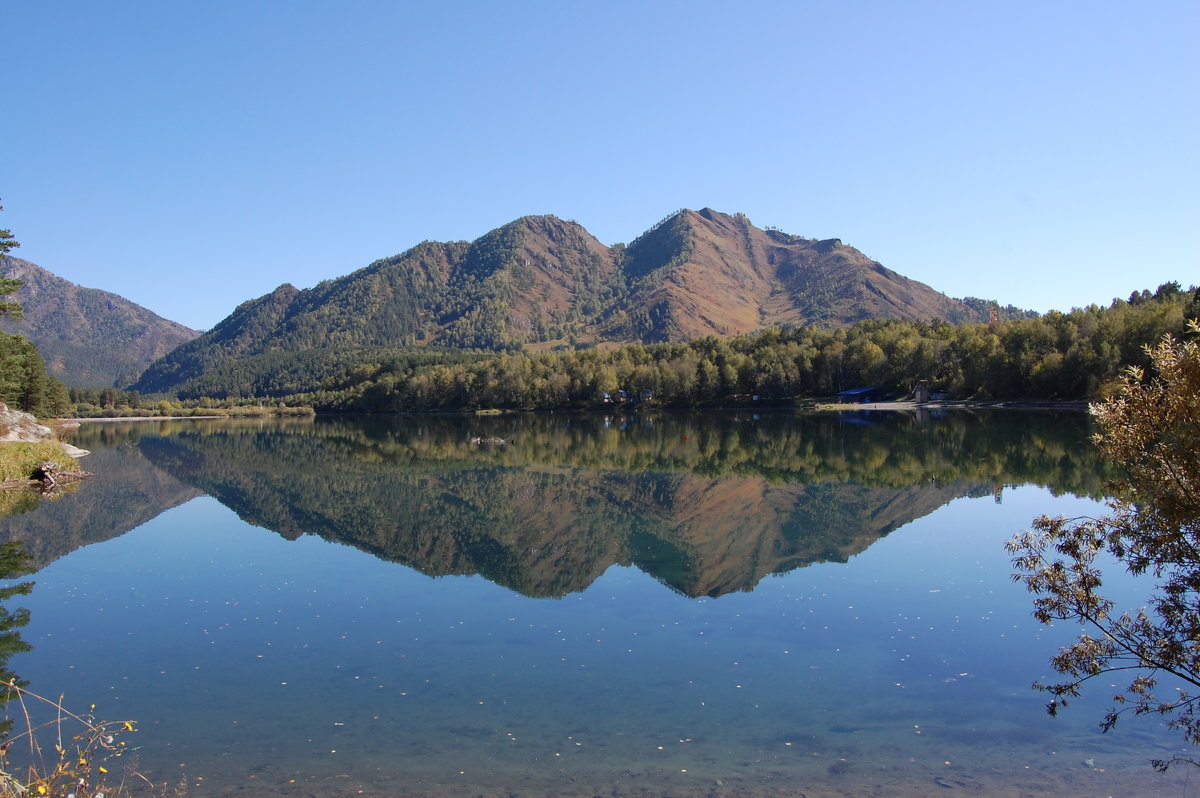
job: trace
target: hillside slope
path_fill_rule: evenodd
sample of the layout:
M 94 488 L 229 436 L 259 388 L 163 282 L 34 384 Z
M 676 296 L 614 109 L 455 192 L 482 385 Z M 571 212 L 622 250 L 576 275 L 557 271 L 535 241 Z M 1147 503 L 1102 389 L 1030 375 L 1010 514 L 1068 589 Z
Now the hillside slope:
M 927 286 L 900 275 L 836 239 L 819 241 L 755 227 L 742 213 L 730 216 L 707 208 L 700 211 L 680 210 L 628 246 L 625 272 L 630 282 L 629 299 L 610 319 L 604 336 L 645 341 L 685 341 L 708 335 L 731 337 L 769 326 L 812 325 L 845 326 L 867 318 L 940 319 L 952 322 L 985 320 L 978 311 Z
M 33 343 L 46 361 L 48 372 L 68 385 L 102 387 L 128 384 L 152 362 L 199 335 L 197 331 L 161 317 L 149 310 L 113 293 L 76 285 L 30 262 L 18 258 L 1 257 L 0 275 L 23 280 L 23 286 L 11 297 L 24 307 L 24 319 L 18 322 L 2 321 L 0 327 L 6 331 L 23 335 Z

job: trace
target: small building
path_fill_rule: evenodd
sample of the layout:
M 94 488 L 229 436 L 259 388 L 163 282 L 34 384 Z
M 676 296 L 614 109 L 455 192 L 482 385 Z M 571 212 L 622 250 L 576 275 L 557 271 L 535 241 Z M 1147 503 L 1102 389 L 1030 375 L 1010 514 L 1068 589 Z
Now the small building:
M 914 391 L 914 400 L 918 403 L 924 403 L 930 401 L 930 397 L 931 393 L 928 380 L 924 379 L 920 379 Z
M 863 387 L 842 391 L 836 394 L 839 401 L 843 403 L 867 403 L 880 401 L 884 398 L 881 389 L 874 387 Z

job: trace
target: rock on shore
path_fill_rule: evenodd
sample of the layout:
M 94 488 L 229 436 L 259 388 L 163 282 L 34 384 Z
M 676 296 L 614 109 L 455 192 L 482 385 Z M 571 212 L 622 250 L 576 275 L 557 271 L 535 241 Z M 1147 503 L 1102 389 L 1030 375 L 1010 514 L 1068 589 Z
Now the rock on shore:
M 54 430 L 38 422 L 32 414 L 10 408 L 4 403 L 0 401 L 0 442 L 37 442 L 51 440 L 57 440 Z M 77 458 L 87 455 L 88 451 L 63 443 L 63 447 L 71 457 Z

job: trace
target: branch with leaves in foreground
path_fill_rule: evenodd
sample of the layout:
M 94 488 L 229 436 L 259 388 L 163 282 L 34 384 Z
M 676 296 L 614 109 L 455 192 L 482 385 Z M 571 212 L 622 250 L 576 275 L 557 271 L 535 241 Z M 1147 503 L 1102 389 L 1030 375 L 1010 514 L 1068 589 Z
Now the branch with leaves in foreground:
M 1069 619 L 1085 627 L 1078 639 L 1051 659 L 1051 666 L 1067 679 L 1055 684 L 1034 683 L 1034 688 L 1051 694 L 1048 710 L 1051 716 L 1080 694 L 1085 683 L 1106 674 L 1123 674 L 1129 679 L 1100 725 L 1107 732 L 1125 714 L 1162 716 L 1192 747 L 1200 746 L 1200 503 L 1200 346 L 1195 336 L 1185 342 L 1167 336 L 1155 347 L 1147 347 L 1154 375 L 1149 381 L 1141 369 L 1127 370 L 1119 390 L 1110 400 L 1090 408 L 1101 430 L 1093 437 L 1103 457 L 1123 468 L 1127 478 L 1111 487 L 1117 498 L 1108 502 L 1109 513 L 1099 518 L 1072 519 L 1043 516 L 1007 544 L 1017 571 L 1012 577 L 1034 593 L 1034 616 L 1043 623 Z M 1105 551 L 1134 575 L 1153 579 L 1153 592 L 1146 607 L 1118 614 L 1115 603 L 1101 592 L 1104 574 L 1095 560 Z M 1200 765 L 1195 759 L 1178 755 L 1168 760 L 1151 760 L 1160 772 L 1177 762 Z M 1200 325 L 1189 321 L 1190 334 L 1200 337 Z

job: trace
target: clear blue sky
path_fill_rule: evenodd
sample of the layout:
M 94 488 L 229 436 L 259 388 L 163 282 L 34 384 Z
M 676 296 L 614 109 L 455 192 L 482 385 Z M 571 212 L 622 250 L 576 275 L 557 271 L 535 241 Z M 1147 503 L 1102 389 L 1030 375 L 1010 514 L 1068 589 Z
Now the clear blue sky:
M 1170 280 L 1200 284 L 1200 2 L 952 2 L 562 2 L 506 2 L 5 0 L 0 35 L 0 192 L 5 208 L 0 220 L 24 244 L 17 254 L 79 284 L 114 291 L 182 324 L 208 329 L 240 303 L 286 282 L 305 288 L 428 240 L 472 239 L 523 214 L 550 213 L 578 221 L 605 243 L 627 242 L 676 208 L 708 206 L 807 237 L 839 237 L 887 266 L 954 296 L 975 295 L 1042 311 L 1098 303 Z

